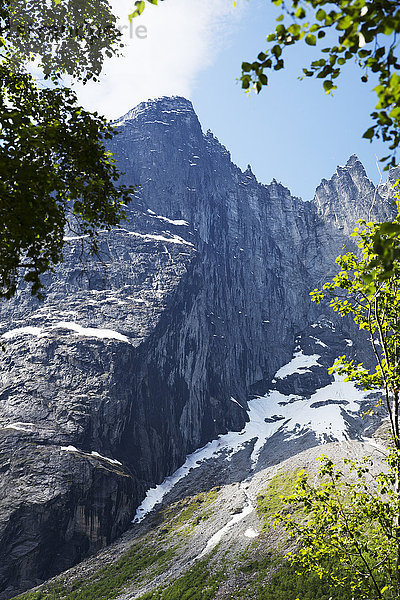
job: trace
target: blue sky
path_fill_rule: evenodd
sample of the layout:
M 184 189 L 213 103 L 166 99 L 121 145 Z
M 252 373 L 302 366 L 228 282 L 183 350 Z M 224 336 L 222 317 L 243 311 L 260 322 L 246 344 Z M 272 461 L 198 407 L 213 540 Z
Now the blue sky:
M 299 81 L 300 70 L 312 59 L 314 50 L 305 46 L 291 49 L 287 57 L 285 70 L 268 73 L 270 84 L 258 95 L 246 96 L 234 81 L 240 74 L 241 60 L 254 60 L 258 52 L 266 46 L 265 35 L 274 23 L 276 11 L 269 0 L 259 2 L 251 2 L 253 10 L 246 10 L 244 19 L 237 27 L 229 47 L 220 52 L 214 64 L 200 75 L 192 99 L 201 121 L 213 130 L 217 136 L 231 151 L 233 160 L 242 167 L 250 163 L 256 176 L 263 182 L 268 182 L 274 177 L 289 187 L 293 193 L 306 200 L 311 198 L 321 178 L 328 178 L 334 173 L 337 165 L 343 165 L 352 153 L 358 154 L 372 180 L 380 180 L 375 158 L 387 154 L 382 146 L 362 139 L 362 134 L 369 127 L 370 115 L 376 101 L 370 85 L 360 82 L 361 73 L 356 65 L 348 65 L 339 80 L 338 90 L 331 96 L 325 95 L 320 81 L 309 78 Z
M 232 158 L 242 169 L 250 164 L 260 182 L 269 183 L 273 177 L 287 186 L 293 193 L 307 200 L 312 198 L 316 187 L 322 178 L 328 178 L 354 153 L 358 155 L 371 178 L 377 182 L 380 178 L 375 159 L 387 153 L 381 145 L 362 140 L 362 134 L 370 124 L 369 113 L 373 110 L 375 99 L 371 83 L 361 84 L 359 71 L 355 65 L 349 65 L 339 80 L 339 88 L 331 98 L 325 94 L 319 81 L 310 79 L 298 80 L 301 70 L 312 59 L 313 50 L 308 47 L 291 49 L 287 57 L 285 70 L 270 74 L 270 85 L 259 94 L 245 95 L 238 82 L 241 60 L 253 60 L 264 47 L 266 34 L 273 29 L 278 11 L 269 0 L 240 0 L 234 9 L 232 0 L 216 0 L 206 3 L 201 0 L 166 0 L 157 7 L 150 6 L 134 24 L 146 26 L 146 37 L 126 36 L 128 46 L 124 58 L 113 59 L 106 67 L 101 82 L 77 89 L 82 103 L 112 118 L 119 116 L 142 100 L 162 95 L 183 95 L 191 99 L 204 129 L 211 129 L 232 154 Z M 112 0 L 124 26 L 128 23 L 127 15 L 132 5 L 131 0 Z

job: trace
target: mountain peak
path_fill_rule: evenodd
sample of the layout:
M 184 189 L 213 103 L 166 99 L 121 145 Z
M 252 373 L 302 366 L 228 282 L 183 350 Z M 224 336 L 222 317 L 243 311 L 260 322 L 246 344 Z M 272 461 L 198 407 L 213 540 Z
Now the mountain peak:
M 360 165 L 362 166 L 362 164 L 357 155 L 353 154 L 349 157 L 349 158 L 346 164 L 346 167 L 352 167 Z
M 364 166 L 356 154 L 352 154 L 347 161 L 345 165 L 338 165 L 336 172 L 336 176 L 340 176 L 344 174 L 350 175 L 350 177 L 357 176 L 357 177 L 368 178 Z
M 162 97 L 147 100 L 140 103 L 131 109 L 124 115 L 117 119 L 114 123 L 116 125 L 123 125 L 128 121 L 134 120 L 144 113 L 148 114 L 149 113 L 190 113 L 195 116 L 194 108 L 191 101 L 181 96 L 164 96 Z

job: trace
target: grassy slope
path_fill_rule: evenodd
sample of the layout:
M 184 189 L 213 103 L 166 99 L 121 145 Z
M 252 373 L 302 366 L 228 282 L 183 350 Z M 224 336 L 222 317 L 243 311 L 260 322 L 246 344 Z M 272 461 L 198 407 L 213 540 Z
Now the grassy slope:
M 273 514 L 281 508 L 280 494 L 290 493 L 296 477 L 296 472 L 280 471 L 258 495 L 256 508 L 261 532 L 254 540 L 248 539 L 245 548 L 227 547 L 221 543 L 206 559 L 191 561 L 186 570 L 160 584 L 160 575 L 168 571 L 186 546 L 190 545 L 200 526 L 213 516 L 218 507 L 219 488 L 183 499 L 156 514 L 151 531 L 136 540 L 129 550 L 117 560 L 100 568 L 88 577 L 71 580 L 64 575 L 45 585 L 41 589 L 18 596 L 18 600 L 110 600 L 124 597 L 124 589 L 141 600 L 221 600 L 226 598 L 241 600 L 313 600 L 348 600 L 343 590 L 333 590 L 312 574 L 299 576 L 283 558 L 287 544 L 282 531 L 276 531 L 273 526 Z M 155 581 L 144 594 L 136 595 L 142 583 Z

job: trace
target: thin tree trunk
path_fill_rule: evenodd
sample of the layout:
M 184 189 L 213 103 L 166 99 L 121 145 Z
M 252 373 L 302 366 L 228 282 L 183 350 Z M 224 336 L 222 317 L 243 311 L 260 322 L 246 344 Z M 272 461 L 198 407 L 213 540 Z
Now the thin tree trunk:
M 397 513 L 395 518 L 396 536 L 396 573 L 397 595 L 397 600 L 400 600 L 400 450 L 399 427 L 399 394 L 398 390 L 394 390 L 393 395 L 394 416 L 395 424 L 394 440 L 396 456 L 396 466 L 395 471 L 396 477 L 395 486 L 397 502 Z
M 396 575 L 397 595 L 397 599 L 400 600 L 400 512 L 399 499 L 398 502 L 398 506 L 397 513 L 395 518 L 396 534 Z M 396 485 L 397 499 L 400 495 L 400 470 L 397 466 L 396 481 Z

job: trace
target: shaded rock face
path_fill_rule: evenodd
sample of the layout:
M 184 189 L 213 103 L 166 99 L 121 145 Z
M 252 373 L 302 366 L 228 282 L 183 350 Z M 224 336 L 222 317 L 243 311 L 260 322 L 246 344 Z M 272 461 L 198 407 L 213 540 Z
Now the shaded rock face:
M 139 105 L 116 123 L 120 133 L 111 144 L 127 183 L 141 186 L 127 210 L 127 220 L 118 230 L 100 233 L 100 259 L 81 260 L 84 240 L 69 232 L 64 263 L 46 280 L 47 296 L 43 304 L 31 299 L 22 288 L 13 300 L 1 306 L 0 332 L 7 351 L 1 355 L 0 388 L 0 508 L 0 598 L 7 598 L 48 578 L 115 539 L 128 524 L 145 491 L 177 468 L 187 454 L 226 430 L 240 430 L 245 421 L 248 395 L 269 390 L 275 372 L 291 359 L 298 335 L 321 317 L 326 308 L 310 304 L 308 293 L 334 272 L 334 259 L 344 244 L 352 248 L 348 234 L 359 217 L 367 217 L 372 203 L 373 217 L 388 218 L 392 210 L 390 186 L 375 190 L 355 156 L 319 187 L 314 202 L 302 202 L 276 181 L 267 186 L 259 184 L 249 168 L 244 173 L 231 162 L 229 153 L 209 131 L 204 135 L 190 102 L 182 98 L 165 98 Z M 338 322 L 336 346 L 333 337 L 327 363 L 338 355 L 342 340 L 353 335 L 350 323 Z
M 55 445 L 42 444 L 39 436 L 10 430 L 1 435 L 2 450 L 1 519 L 0 579 L 3 587 L 2 597 L 13 595 L 17 590 L 30 587 L 64 570 L 77 561 L 84 555 L 100 549 L 122 532 L 131 513 L 134 488 L 129 472 L 122 467 L 113 466 L 109 463 L 76 453 L 60 451 Z

